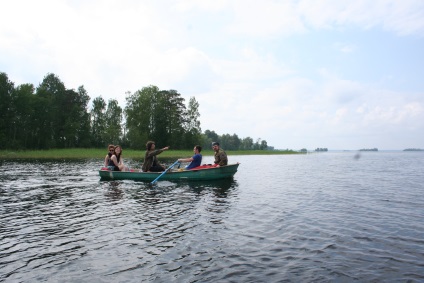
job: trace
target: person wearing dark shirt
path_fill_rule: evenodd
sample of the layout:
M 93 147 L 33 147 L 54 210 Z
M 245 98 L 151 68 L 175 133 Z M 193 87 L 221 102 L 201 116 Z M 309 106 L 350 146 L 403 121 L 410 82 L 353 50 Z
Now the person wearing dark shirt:
M 164 151 L 169 149 L 169 147 L 165 147 L 161 149 L 155 150 L 155 142 L 153 141 L 148 141 L 146 144 L 146 149 L 144 162 L 142 166 L 142 171 L 145 172 L 158 172 L 165 171 L 165 167 L 159 163 L 156 156 L 163 152 Z
M 228 164 L 228 159 L 227 155 L 224 150 L 220 148 L 220 146 L 218 142 L 213 142 L 212 144 L 212 148 L 214 151 L 214 158 L 215 158 L 214 162 L 217 167 L 222 166 L 224 166 Z
M 188 170 L 192 169 L 201 165 L 202 160 L 202 156 L 200 153 L 202 149 L 203 148 L 199 145 L 196 145 L 193 150 L 194 154 L 192 157 L 188 158 L 186 158 L 178 159 L 179 162 L 189 162 L 191 163 L 184 168 L 187 170 Z
M 114 153 L 115 146 L 113 145 L 109 145 L 108 148 L 108 153 L 105 157 L 104 163 L 104 167 L 108 167 L 110 162 L 110 160 L 112 156 Z

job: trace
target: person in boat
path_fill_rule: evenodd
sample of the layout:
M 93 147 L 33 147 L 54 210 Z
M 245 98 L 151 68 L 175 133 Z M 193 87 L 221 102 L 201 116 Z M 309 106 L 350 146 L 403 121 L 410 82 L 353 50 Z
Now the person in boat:
M 199 145 L 195 145 L 194 149 L 193 150 L 194 154 L 192 157 L 188 158 L 186 158 L 178 159 L 179 162 L 189 162 L 191 163 L 184 168 L 187 170 L 188 170 L 192 169 L 201 165 L 202 160 L 202 156 L 200 153 L 202 149 L 203 148 Z
M 213 142 L 212 144 L 212 148 L 214 151 L 215 152 L 214 155 L 215 160 L 214 161 L 215 166 L 219 167 L 220 166 L 224 166 L 228 164 L 228 158 L 226 153 L 222 148 L 221 150 L 220 146 L 218 142 Z
M 104 167 L 108 167 L 109 165 L 110 159 L 114 153 L 115 147 L 115 146 L 110 144 L 108 147 L 108 153 L 105 157 L 104 163 Z
M 129 171 L 129 169 L 128 167 L 124 165 L 122 155 L 122 147 L 118 145 L 116 145 L 114 149 L 114 154 L 111 156 L 108 167 L 109 168 L 113 171 Z
M 169 149 L 169 146 L 156 150 L 155 147 L 155 142 L 153 141 L 148 141 L 146 144 L 146 149 L 144 162 L 142 166 L 142 171 L 145 172 L 161 172 L 166 170 L 164 166 L 159 163 L 157 159 L 157 155 L 158 155 L 164 151 Z

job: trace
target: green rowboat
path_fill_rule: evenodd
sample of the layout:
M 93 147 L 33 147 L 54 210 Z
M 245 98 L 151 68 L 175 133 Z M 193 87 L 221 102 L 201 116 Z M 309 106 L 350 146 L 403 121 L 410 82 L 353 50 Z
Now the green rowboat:
M 161 176 L 160 180 L 176 181 L 179 180 L 196 180 L 196 181 L 224 179 L 233 177 L 237 171 L 239 163 L 218 167 L 208 166 L 203 166 L 197 167 L 200 169 L 184 170 L 168 170 L 165 174 Z M 143 181 L 150 182 L 156 179 L 162 172 L 149 172 L 127 171 L 123 172 L 119 171 L 115 171 L 105 170 L 102 168 L 99 173 L 101 180 L 130 180 Z

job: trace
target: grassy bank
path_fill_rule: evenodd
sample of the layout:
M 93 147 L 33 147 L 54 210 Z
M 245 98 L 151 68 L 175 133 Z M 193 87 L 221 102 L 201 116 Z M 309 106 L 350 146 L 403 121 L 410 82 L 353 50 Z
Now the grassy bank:
M 0 155 L 0 159 L 75 159 L 98 158 L 104 158 L 107 153 L 106 149 L 99 149 L 89 148 L 79 149 L 74 148 L 70 149 L 61 149 L 17 151 L 7 150 L 3 151 Z M 257 150 L 251 151 L 226 151 L 228 155 L 267 155 L 290 154 L 299 154 L 299 152 L 291 151 L 271 151 Z M 194 154 L 192 150 L 168 150 L 161 154 L 161 158 L 181 158 L 190 157 Z M 144 151 L 139 150 L 124 149 L 122 154 L 124 158 L 140 159 L 144 158 Z M 213 156 L 213 150 L 205 150 L 201 152 L 203 156 Z

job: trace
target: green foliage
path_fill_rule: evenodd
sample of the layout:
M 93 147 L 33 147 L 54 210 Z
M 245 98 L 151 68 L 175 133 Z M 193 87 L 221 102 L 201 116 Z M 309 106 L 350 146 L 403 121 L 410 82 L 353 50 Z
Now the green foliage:
M 0 107 L 0 148 L 7 148 L 9 142 L 9 138 L 13 133 L 14 126 L 13 125 L 13 115 L 16 110 L 13 106 L 12 103 L 14 91 L 14 84 L 9 79 L 6 73 L 0 73 L 0 102 L 1 100 Z
M 242 150 L 252 150 L 253 148 L 254 142 L 253 144 L 253 139 L 250 137 L 246 137 L 241 140 L 241 144 L 240 146 Z
M 266 140 L 256 139 L 258 140 L 254 143 L 252 138 L 248 137 L 241 139 L 235 134 L 232 135 L 228 134 L 219 135 L 213 131 L 206 130 L 203 136 L 203 142 L 202 144 L 204 148 L 210 148 L 213 141 L 219 142 L 221 147 L 227 150 L 269 150 L 270 148 L 267 144 Z
M 35 148 L 44 149 L 55 147 L 60 148 L 84 146 L 88 146 L 89 130 L 89 117 L 87 111 L 87 105 L 90 99 L 83 87 L 80 87 L 77 92 L 73 90 L 67 90 L 58 77 L 53 74 L 48 74 L 36 89 L 30 84 L 24 84 L 10 90 L 7 97 L 3 97 L 5 93 L 4 75 L 0 76 L 0 83 L 2 86 L 1 94 L 4 101 L 7 101 L 8 108 L 4 111 L 7 115 L 3 121 L 8 121 L 8 129 L 2 130 L 0 137 L 4 138 L 5 134 L 7 141 L 1 144 L 7 144 L 7 148 Z M 9 87 L 14 86 L 9 84 Z
M 92 104 L 92 108 L 90 113 L 91 117 L 90 119 L 91 125 L 91 140 L 92 138 L 91 144 L 98 147 L 102 146 L 106 143 L 104 134 L 106 127 L 106 117 L 105 113 L 106 109 L 106 103 L 102 97 L 98 97 L 93 100 Z
M 107 109 L 105 117 L 105 122 L 106 128 L 103 136 L 103 140 L 113 144 L 120 144 L 121 139 L 122 135 L 122 113 L 123 113 L 122 109 L 118 104 L 117 100 L 113 99 L 109 100 Z
M 185 133 L 184 138 L 184 142 L 186 146 L 201 144 L 202 139 L 200 123 L 199 119 L 200 115 L 199 110 L 199 104 L 196 100 L 195 97 L 191 97 L 189 101 L 188 108 L 185 114 L 184 127 Z
M 32 141 L 36 124 L 33 121 L 32 117 L 34 117 L 34 108 L 33 106 L 35 98 L 33 92 L 34 94 L 34 86 L 31 84 L 24 84 L 17 87 L 12 98 L 12 102 L 11 104 L 13 107 L 12 114 L 14 118 L 12 125 L 12 134 L 8 141 L 10 141 L 9 148 L 28 148 Z
M 150 133 L 153 128 L 153 123 L 150 114 L 153 108 L 152 101 L 151 101 L 156 95 L 159 90 L 156 86 L 150 86 L 149 87 L 145 87 L 140 90 L 136 91 L 133 95 L 127 96 L 126 101 L 127 101 L 127 105 L 125 109 L 126 119 L 127 136 L 129 143 L 129 147 L 136 149 L 144 149 L 144 145 L 150 138 Z
M 184 127 L 186 119 L 186 109 L 184 104 L 184 100 L 178 92 L 174 90 L 164 91 L 160 91 L 158 87 L 154 86 L 149 86 L 142 89 L 127 97 L 127 105 L 125 109 L 126 119 L 127 136 L 130 143 L 130 148 L 144 149 L 146 141 L 153 140 L 161 147 L 170 145 L 173 148 L 185 148 L 193 146 L 192 144 L 188 145 L 182 138 L 187 132 Z
M 258 139 L 255 144 L 250 137 L 240 139 L 235 133 L 219 135 L 213 131 L 207 130 L 202 134 L 200 122 L 199 102 L 191 96 L 186 107 L 184 97 L 175 90 L 161 90 L 156 86 L 151 85 L 143 88 L 133 93 L 127 93 L 125 110 L 120 107 L 117 100 L 111 98 L 107 104 L 101 96 L 94 98 L 91 109 L 87 109 L 90 97 L 82 85 L 77 90 L 67 89 L 58 76 L 48 73 L 36 89 L 32 84 L 23 84 L 16 87 L 8 78 L 7 74 L 0 72 L 0 149 L 48 149 L 85 148 L 89 147 L 106 148 L 108 144 L 119 144 L 125 147 L 144 151 L 146 142 L 150 140 L 155 141 L 158 147 L 169 146 L 173 149 L 182 149 L 191 150 L 195 144 L 202 145 L 205 151 L 210 150 L 212 141 L 218 141 L 226 151 L 247 150 L 264 150 L 269 149 L 265 140 Z

